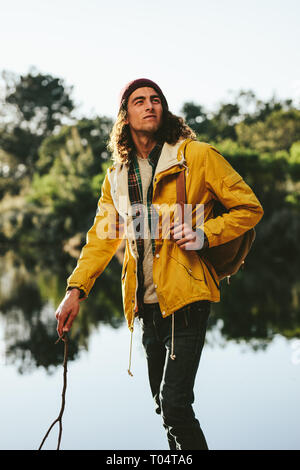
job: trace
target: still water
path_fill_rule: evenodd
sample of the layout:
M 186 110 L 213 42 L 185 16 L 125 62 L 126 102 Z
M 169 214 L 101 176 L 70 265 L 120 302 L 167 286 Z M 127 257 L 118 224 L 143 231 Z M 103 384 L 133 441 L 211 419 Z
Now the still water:
M 229 311 L 240 310 L 240 328 L 235 332 L 239 324 L 236 313 L 230 316 L 227 310 L 221 314 L 219 305 L 213 305 L 205 344 L 196 381 L 194 409 L 203 429 L 210 449 L 288 449 L 300 449 L 299 425 L 300 419 L 299 399 L 300 381 L 300 345 L 296 335 L 285 333 L 286 329 L 291 333 L 291 325 L 278 320 L 271 323 L 269 314 L 263 323 L 263 307 L 251 306 L 253 318 L 260 317 L 258 324 L 254 319 L 251 324 L 246 311 L 236 306 Z M 119 291 L 120 270 L 113 262 L 110 270 L 96 284 L 73 326 L 68 367 L 68 382 L 61 449 L 120 449 L 168 449 L 160 415 L 155 414 L 149 387 L 144 353 L 141 344 L 141 332 L 137 321 L 133 339 L 132 378 L 127 373 L 130 335 L 122 316 Z M 74 263 L 65 259 L 53 266 L 45 254 L 45 263 L 8 251 L 1 256 L 0 309 L 0 366 L 1 380 L 0 403 L 0 450 L 37 449 L 48 427 L 57 416 L 60 409 L 63 372 L 62 363 L 63 343 L 54 344 L 56 339 L 54 311 L 64 293 L 66 277 Z M 58 427 L 55 427 L 42 449 L 56 449 Z M 225 286 L 224 292 L 226 310 L 235 291 Z M 242 297 L 251 298 L 251 285 Z M 266 312 L 270 308 L 266 298 Z M 290 316 L 285 310 L 285 319 Z M 251 325 L 248 331 L 245 322 Z

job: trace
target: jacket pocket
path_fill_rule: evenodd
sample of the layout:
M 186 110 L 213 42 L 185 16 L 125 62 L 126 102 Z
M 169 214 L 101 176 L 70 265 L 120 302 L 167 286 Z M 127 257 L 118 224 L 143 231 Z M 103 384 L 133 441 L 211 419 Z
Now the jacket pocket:
M 229 188 L 233 186 L 235 184 L 243 179 L 241 175 L 236 172 L 235 172 L 226 176 L 223 180 L 227 187 Z
M 195 280 L 205 282 L 205 284 L 207 284 L 204 270 L 202 265 L 200 259 L 197 260 L 197 264 L 199 263 L 201 267 L 202 271 L 202 276 L 201 278 L 200 273 L 198 273 L 184 262 L 169 254 L 168 256 L 173 259 L 179 264 L 184 267 L 189 276 Z

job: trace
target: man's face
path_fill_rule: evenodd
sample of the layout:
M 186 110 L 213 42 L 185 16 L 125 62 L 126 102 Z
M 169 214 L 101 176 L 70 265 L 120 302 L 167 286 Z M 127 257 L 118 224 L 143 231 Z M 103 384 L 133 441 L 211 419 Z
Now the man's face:
M 131 131 L 138 132 L 143 132 L 153 134 L 160 128 L 162 121 L 163 110 L 160 97 L 154 89 L 149 87 L 143 87 L 137 89 L 129 96 L 127 108 L 127 118 L 126 123 L 129 124 Z

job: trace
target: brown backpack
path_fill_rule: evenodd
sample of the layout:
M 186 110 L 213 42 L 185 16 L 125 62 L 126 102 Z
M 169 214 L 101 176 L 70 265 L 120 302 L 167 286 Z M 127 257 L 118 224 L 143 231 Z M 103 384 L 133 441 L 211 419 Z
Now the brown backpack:
M 229 285 L 230 276 L 231 276 L 237 273 L 240 268 L 244 265 L 244 261 L 250 250 L 256 236 L 256 230 L 253 228 L 236 238 L 224 244 L 204 249 L 201 256 L 213 266 L 218 276 L 220 281 L 226 277 Z M 186 201 L 185 170 L 179 173 L 176 180 L 177 196 L 177 202 L 181 207 Z M 226 212 L 229 212 L 220 201 L 214 201 L 213 217 L 219 216 Z

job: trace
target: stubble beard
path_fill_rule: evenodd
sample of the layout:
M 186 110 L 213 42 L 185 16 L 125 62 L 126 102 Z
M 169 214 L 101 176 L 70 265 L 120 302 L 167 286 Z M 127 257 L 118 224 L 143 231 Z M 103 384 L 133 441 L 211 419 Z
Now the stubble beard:
M 138 129 L 134 129 L 137 134 L 144 135 L 150 137 L 154 137 L 162 126 L 162 120 L 159 121 L 161 122 L 156 123 L 156 122 L 151 126 L 146 126 L 142 128 Z

